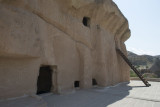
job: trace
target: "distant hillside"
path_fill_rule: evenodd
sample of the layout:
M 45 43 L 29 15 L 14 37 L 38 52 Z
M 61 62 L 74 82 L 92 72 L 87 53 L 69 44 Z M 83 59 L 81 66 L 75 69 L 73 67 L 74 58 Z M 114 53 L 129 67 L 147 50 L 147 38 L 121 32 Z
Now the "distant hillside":
M 138 55 L 132 52 L 128 51 L 128 57 L 130 61 L 131 61 L 133 65 L 140 66 L 147 66 L 145 67 L 149 68 L 154 64 L 156 59 L 159 58 L 160 58 L 160 56 L 156 56 L 144 55 Z
M 160 78 L 160 59 L 156 59 L 156 61 L 155 62 L 149 70 L 153 73 L 159 76 Z
M 132 52 L 128 51 L 128 56 L 138 56 L 138 55 Z
M 160 55 L 158 55 L 156 56 L 154 57 L 160 59 Z
M 160 55 L 156 56 L 144 55 L 138 55 L 132 52 L 128 51 L 128 57 L 132 64 L 143 74 L 147 77 L 156 78 L 160 78 Z M 136 75 L 132 70 L 130 74 L 131 77 L 135 77 Z

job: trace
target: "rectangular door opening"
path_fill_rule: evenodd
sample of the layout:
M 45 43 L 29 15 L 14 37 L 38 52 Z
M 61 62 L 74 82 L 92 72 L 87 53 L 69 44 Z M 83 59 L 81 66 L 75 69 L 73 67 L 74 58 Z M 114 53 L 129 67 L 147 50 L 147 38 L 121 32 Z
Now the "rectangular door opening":
M 74 83 L 74 87 L 77 88 L 81 87 L 80 86 L 79 84 L 81 83 L 79 81 L 75 81 Z
M 93 78 L 92 81 L 92 85 L 95 86 L 97 85 L 97 83 L 96 79 Z
M 37 94 L 49 93 L 51 91 L 52 83 L 52 68 L 51 70 L 50 66 L 42 66 L 44 67 L 40 67 L 38 79 L 37 84 Z

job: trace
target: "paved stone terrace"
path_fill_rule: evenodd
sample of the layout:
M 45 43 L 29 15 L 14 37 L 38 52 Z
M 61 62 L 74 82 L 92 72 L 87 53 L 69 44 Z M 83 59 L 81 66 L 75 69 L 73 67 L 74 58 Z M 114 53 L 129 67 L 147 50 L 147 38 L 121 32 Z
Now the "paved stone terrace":
M 36 105 L 40 106 L 41 105 L 38 105 L 41 100 L 42 103 L 42 100 L 46 103 L 48 107 L 160 107 L 160 82 L 150 82 L 152 86 L 150 87 L 145 87 L 143 83 L 140 81 L 131 81 L 129 84 L 125 83 L 120 84 L 113 87 L 108 87 L 104 88 L 96 87 L 91 89 L 85 90 L 78 90 L 74 93 L 66 95 L 61 95 L 49 94 L 41 95 L 42 99 L 39 101 L 38 100 L 33 103 L 33 101 L 29 101 L 31 102 L 30 104 L 28 100 L 26 100 L 28 103 L 19 101 L 19 105 L 22 105 L 20 106 L 16 106 L 16 103 L 13 103 L 14 102 L 18 102 L 18 100 L 22 100 L 23 99 L 19 99 L 12 101 L 8 102 L 7 105 L 5 102 L 7 101 L 1 102 L 0 103 L 0 107 L 8 107 L 10 106 L 9 103 L 12 102 L 12 107 L 21 107 L 23 105 L 23 106 L 24 107 L 28 107 Z M 36 104 L 36 103 L 39 103 L 37 105 Z M 26 99 L 28 98 L 23 98 Z M 24 106 L 23 103 L 25 104 Z

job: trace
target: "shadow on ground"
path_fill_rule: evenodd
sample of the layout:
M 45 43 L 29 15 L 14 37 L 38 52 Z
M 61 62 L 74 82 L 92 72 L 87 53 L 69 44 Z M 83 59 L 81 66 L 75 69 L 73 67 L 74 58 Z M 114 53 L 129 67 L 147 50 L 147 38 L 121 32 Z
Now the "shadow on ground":
M 121 100 L 127 96 L 128 94 L 129 96 L 129 90 L 133 89 L 132 88 L 131 86 L 128 86 L 128 83 L 123 83 L 116 86 L 108 88 L 103 88 L 97 87 L 92 89 L 84 90 L 77 90 L 75 93 L 67 95 L 56 95 L 52 94 L 47 96 L 42 96 L 45 101 L 47 102 L 48 106 L 49 107 L 106 107 L 113 103 L 114 103 Z

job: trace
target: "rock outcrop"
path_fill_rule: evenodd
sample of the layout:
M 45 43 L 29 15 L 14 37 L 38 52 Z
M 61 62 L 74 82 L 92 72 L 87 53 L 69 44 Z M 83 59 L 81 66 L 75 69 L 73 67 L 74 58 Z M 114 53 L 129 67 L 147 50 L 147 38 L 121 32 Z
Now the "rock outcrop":
M 52 70 L 52 83 L 51 92 L 64 93 L 72 92 L 75 88 L 75 81 L 79 82 L 77 87 L 84 88 L 91 88 L 93 78 L 99 86 L 107 86 L 114 85 L 120 82 L 129 81 L 129 68 L 120 56 L 116 52 L 115 48 L 118 47 L 126 54 L 127 54 L 124 42 L 130 37 L 130 31 L 128 27 L 128 22 L 119 10 L 117 6 L 110 0 L 0 0 L 0 94 L 0 99 L 5 99 L 5 98 L 21 96 L 31 94 L 36 94 L 37 88 L 37 83 L 40 67 L 49 66 Z

